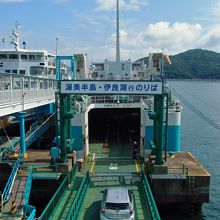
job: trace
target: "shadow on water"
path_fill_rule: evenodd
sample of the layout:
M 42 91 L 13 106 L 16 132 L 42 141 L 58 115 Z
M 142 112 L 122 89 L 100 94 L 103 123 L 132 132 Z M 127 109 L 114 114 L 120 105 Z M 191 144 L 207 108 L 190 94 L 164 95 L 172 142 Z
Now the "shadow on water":
M 99 200 L 100 201 L 95 201 L 89 206 L 84 215 L 83 220 L 93 219 L 95 220 L 96 218 L 96 220 L 100 219 L 100 217 L 99 213 L 101 205 L 101 201 Z
M 162 206 L 162 207 L 160 206 L 158 207 L 161 218 L 161 219 L 166 220 L 200 220 L 207 219 L 202 216 L 202 213 L 201 209 L 197 210 L 197 213 L 193 213 L 195 214 L 191 216 L 190 215 L 186 213 L 188 213 L 188 209 L 182 204 L 183 205 L 173 204 L 172 205 Z

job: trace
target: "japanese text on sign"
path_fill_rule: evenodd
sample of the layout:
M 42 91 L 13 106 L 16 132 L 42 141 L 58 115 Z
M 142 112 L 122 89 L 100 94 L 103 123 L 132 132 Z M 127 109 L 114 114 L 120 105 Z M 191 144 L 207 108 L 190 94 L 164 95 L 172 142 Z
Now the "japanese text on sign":
M 162 94 L 162 82 L 158 82 L 138 81 L 62 81 L 61 84 L 61 93 L 80 94 Z

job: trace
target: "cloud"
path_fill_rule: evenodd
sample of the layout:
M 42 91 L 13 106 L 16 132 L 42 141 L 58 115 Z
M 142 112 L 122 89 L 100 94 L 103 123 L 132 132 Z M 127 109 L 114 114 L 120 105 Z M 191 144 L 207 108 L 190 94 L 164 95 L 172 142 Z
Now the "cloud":
M 172 23 L 164 21 L 153 23 L 145 26 L 133 23 L 129 26 L 122 22 L 120 33 L 121 59 L 125 60 L 128 59 L 135 60 L 141 57 L 148 56 L 149 53 L 156 52 L 161 52 L 163 47 L 171 54 L 179 53 L 190 49 L 199 48 L 208 49 L 220 52 L 220 25 L 216 25 L 206 29 L 199 24 L 192 24 L 184 22 L 178 22 Z M 78 40 L 70 41 L 63 42 L 62 52 L 66 54 L 71 54 L 73 50 L 75 53 L 87 53 L 90 59 L 92 58 L 95 61 L 103 61 L 106 59 L 115 60 L 115 45 L 116 37 L 114 32 L 104 39 L 103 40 L 104 32 L 100 26 L 100 32 L 96 35 L 97 39 L 94 39 L 93 43 L 84 41 L 82 39 Z
M 123 10 L 132 10 L 136 11 L 140 9 L 141 6 L 145 6 L 148 5 L 148 0 L 130 0 L 124 1 L 126 0 L 122 0 L 118 3 L 120 3 L 120 8 Z M 114 0 L 97 0 L 97 6 L 96 10 L 112 10 L 116 8 L 116 1 Z
M 200 36 L 202 31 L 202 26 L 199 24 L 192 24 L 175 22 L 174 24 L 169 24 L 171 23 L 167 22 L 162 21 L 157 23 L 148 25 L 146 29 L 144 31 L 140 36 L 142 41 L 145 42 L 151 43 L 156 46 L 160 46 L 161 48 L 166 47 L 175 48 L 176 50 L 180 50 L 188 46 L 192 46 L 197 44 L 196 43 Z
M 216 51 L 220 51 L 220 25 L 217 25 L 213 26 L 204 36 L 203 35 L 199 41 L 199 43 L 200 47 L 204 47 L 208 49 L 211 49 Z
M 21 3 L 29 1 L 30 0 L 0 0 L 0 3 Z

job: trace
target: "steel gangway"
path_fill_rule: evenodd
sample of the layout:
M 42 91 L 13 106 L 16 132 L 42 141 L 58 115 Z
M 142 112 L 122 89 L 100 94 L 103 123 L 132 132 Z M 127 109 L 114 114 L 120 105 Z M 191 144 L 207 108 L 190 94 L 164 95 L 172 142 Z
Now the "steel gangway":
M 13 146 L 9 146 L 3 150 L 2 155 L 2 161 L 11 165 L 12 170 L 5 187 L 3 191 L 0 195 L 0 201 L 1 199 L 0 207 L 3 214 L 7 215 L 14 211 L 12 210 L 14 209 L 18 210 L 22 213 L 17 212 L 18 215 L 22 215 L 23 211 L 24 202 L 28 200 L 28 196 L 27 193 L 30 192 L 32 177 L 32 171 L 30 170 L 23 169 L 20 164 L 21 164 L 20 145 L 19 141 L 15 141 Z M 34 123 L 26 134 L 25 142 L 27 147 L 28 147 L 40 137 L 50 126 L 51 121 L 54 115 L 55 114 L 51 114 L 46 120 L 42 121 L 41 120 Z M 26 209 L 30 211 L 31 207 L 27 205 Z

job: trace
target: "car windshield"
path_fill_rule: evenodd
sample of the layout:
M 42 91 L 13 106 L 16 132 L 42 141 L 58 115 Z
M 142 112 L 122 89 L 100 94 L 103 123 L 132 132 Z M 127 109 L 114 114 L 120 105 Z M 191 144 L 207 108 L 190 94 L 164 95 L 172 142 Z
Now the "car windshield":
M 127 203 L 109 203 L 107 202 L 105 206 L 106 209 L 123 210 L 129 209 L 129 204 Z

